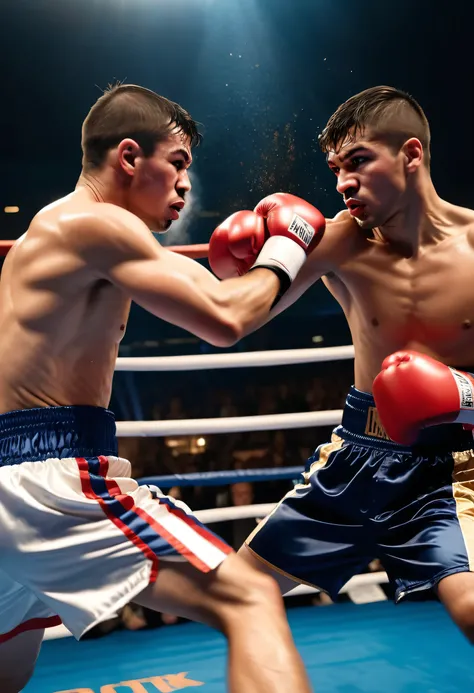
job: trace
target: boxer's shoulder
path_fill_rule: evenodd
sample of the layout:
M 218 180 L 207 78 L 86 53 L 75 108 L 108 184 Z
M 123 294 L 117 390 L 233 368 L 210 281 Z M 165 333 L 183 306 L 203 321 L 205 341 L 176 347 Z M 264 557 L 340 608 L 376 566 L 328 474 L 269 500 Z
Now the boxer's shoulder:
M 343 242 L 350 245 L 357 245 L 367 240 L 367 231 L 361 229 L 355 220 L 350 214 L 348 210 L 342 210 L 336 214 L 333 218 L 326 219 L 327 237 L 335 242 Z
M 96 252 L 100 250 L 113 252 L 114 248 L 121 251 L 128 252 L 155 241 L 147 226 L 137 216 L 125 209 L 113 204 L 104 202 L 87 202 L 63 212 L 57 220 L 58 227 L 62 240 L 67 247 L 80 253 Z
M 462 233 L 465 234 L 467 240 L 472 249 L 474 249 L 474 210 L 463 208 L 455 208 L 459 218 L 459 227 Z
M 469 244 L 474 247 L 474 210 L 464 207 L 445 202 L 444 214 L 446 219 L 445 224 L 446 228 L 450 231 L 449 235 L 455 238 L 466 238 Z
M 63 266 L 72 266 L 93 274 L 97 268 L 103 270 L 104 261 L 108 267 L 131 257 L 154 257 L 158 244 L 146 225 L 134 214 L 114 204 L 81 199 L 78 203 L 73 194 L 56 202 L 40 211 L 33 219 L 27 232 L 18 245 L 23 258 L 46 257 L 50 258 L 54 255 Z M 16 255 L 16 249 L 12 256 Z
M 352 218 L 346 209 L 338 213 L 334 218 L 326 219 L 326 227 L 317 246 L 311 253 L 301 273 L 303 281 L 314 280 L 321 277 L 337 274 L 339 268 L 359 253 L 367 243 L 366 235 Z M 296 280 L 297 285 L 302 281 Z
M 338 212 L 334 217 L 330 218 L 326 218 L 326 224 L 333 226 L 337 225 L 341 228 L 346 227 L 349 231 L 351 226 L 357 227 L 357 223 L 355 221 L 351 216 L 348 210 L 346 209 Z
M 445 203 L 447 207 L 446 208 L 452 222 L 457 223 L 460 227 L 474 224 L 474 210 L 469 208 L 460 206 L 450 203 Z
M 332 218 L 326 219 L 326 230 L 321 245 L 321 254 L 325 254 L 332 259 L 333 269 L 337 269 L 339 265 L 358 253 L 367 245 L 367 232 L 361 229 L 357 223 L 351 216 L 347 210 L 342 210 Z
M 117 205 L 107 202 L 98 201 L 80 194 L 76 191 L 67 196 L 56 201 L 40 210 L 32 220 L 29 230 L 38 231 L 44 231 L 49 230 L 63 233 L 67 237 L 69 233 L 73 238 L 77 238 L 77 232 L 81 231 L 80 235 L 108 233 L 113 230 L 118 231 L 128 231 L 149 234 L 148 227 L 133 213 Z
M 79 206 L 63 215 L 62 221 L 65 231 L 70 230 L 74 231 L 80 228 L 85 233 L 99 236 L 104 233 L 108 234 L 112 231 L 119 233 L 124 232 L 149 233 L 147 226 L 135 215 L 127 210 L 114 204 L 105 202 L 88 202 Z

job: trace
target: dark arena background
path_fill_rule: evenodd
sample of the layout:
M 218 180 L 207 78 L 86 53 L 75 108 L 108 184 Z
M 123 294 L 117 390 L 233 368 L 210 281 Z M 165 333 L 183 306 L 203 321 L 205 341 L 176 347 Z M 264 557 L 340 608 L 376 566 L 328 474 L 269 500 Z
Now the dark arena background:
M 2 102 L 0 110 L 0 245 L 4 256 L 40 209 L 73 190 L 81 169 L 81 124 L 92 104 L 109 85 L 120 82 L 142 85 L 184 106 L 198 123 L 203 136 L 190 172 L 192 189 L 186 209 L 159 242 L 182 249 L 208 268 L 207 245 L 215 226 L 235 211 L 252 208 L 267 194 L 281 190 L 304 198 L 331 219 L 344 206 L 317 140 L 329 117 L 344 100 L 369 87 L 387 84 L 412 94 L 425 111 L 431 125 L 432 178 L 440 197 L 467 209 L 474 206 L 474 68 L 471 2 L 402 0 L 393 3 L 371 0 L 26 0 L 2 0 Z M 342 309 L 319 280 L 288 310 L 229 349 L 219 349 L 133 305 L 119 354 L 110 407 L 118 417 L 119 454 L 131 461 L 134 477 L 156 484 L 188 505 L 236 550 L 274 505 L 299 482 L 307 459 L 340 421 L 346 395 L 354 379 L 352 340 Z M 395 605 L 383 564 L 375 556 L 341 591 L 338 601 L 304 584 L 284 600 L 293 635 L 314 687 L 320 693 L 459 693 L 474 689 L 473 651 L 435 597 Z M 211 693 L 226 691 L 226 640 L 214 630 L 167 613 L 159 614 L 130 603 L 76 642 L 63 625 L 47 630 L 34 675 L 24 693 L 163 693 L 195 687 Z

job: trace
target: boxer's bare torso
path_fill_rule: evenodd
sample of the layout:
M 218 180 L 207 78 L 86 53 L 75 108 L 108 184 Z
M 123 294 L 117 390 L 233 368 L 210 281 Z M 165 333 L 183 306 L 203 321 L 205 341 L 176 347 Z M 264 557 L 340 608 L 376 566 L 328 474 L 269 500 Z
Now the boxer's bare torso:
M 120 341 L 124 334 L 132 300 L 153 314 L 217 346 L 229 346 L 249 332 L 267 316 L 280 283 L 275 273 L 263 268 L 242 277 L 220 281 L 199 263 L 164 248 L 155 240 L 147 225 L 135 215 L 120 206 L 100 200 L 92 188 L 84 185 L 66 197 L 44 209 L 36 216 L 27 232 L 14 246 L 5 260 L 0 284 L 0 412 L 44 406 L 86 405 L 107 407 L 110 399 L 115 362 Z M 176 214 L 172 209 L 164 214 Z
M 295 300 L 306 288 L 320 277 L 343 309 L 350 328 L 355 349 L 355 386 L 368 393 L 385 357 L 400 349 L 414 349 L 430 355 L 448 365 L 464 367 L 474 364 L 474 286 L 472 280 L 474 269 L 474 211 L 442 202 L 442 212 L 429 242 L 421 244 L 418 252 L 412 255 L 406 247 L 388 242 L 378 232 L 362 230 L 348 212 L 342 212 L 333 220 L 329 220 L 324 238 L 309 259 L 282 302 L 279 310 Z
M 37 406 L 78 405 L 108 406 L 115 363 L 119 343 L 124 334 L 130 307 L 130 299 L 112 283 L 96 276 L 93 270 L 80 256 L 73 236 L 77 231 L 77 217 L 92 212 L 98 204 L 74 193 L 42 211 L 33 221 L 28 231 L 8 254 L 3 267 L 0 288 L 0 412 Z

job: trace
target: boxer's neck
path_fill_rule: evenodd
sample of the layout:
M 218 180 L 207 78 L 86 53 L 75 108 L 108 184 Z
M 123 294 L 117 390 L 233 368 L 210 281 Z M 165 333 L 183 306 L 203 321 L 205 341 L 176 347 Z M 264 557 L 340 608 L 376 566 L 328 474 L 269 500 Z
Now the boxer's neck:
M 451 206 L 439 197 L 427 171 L 420 171 L 420 175 L 405 195 L 401 209 L 392 216 L 379 230 L 384 239 L 404 256 L 409 257 L 415 256 L 423 246 L 434 244 L 446 236 L 446 228 L 449 223 L 449 210 Z
M 83 188 L 87 190 L 89 195 L 98 202 L 104 202 L 117 205 L 123 208 L 127 209 L 128 188 L 123 185 L 119 175 L 112 167 L 108 167 L 101 170 L 86 172 L 82 171 L 76 185 L 76 189 Z

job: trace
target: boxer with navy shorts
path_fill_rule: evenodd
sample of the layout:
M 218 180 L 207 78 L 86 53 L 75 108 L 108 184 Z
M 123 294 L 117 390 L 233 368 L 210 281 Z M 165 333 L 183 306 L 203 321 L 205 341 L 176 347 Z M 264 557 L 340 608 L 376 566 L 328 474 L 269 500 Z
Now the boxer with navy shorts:
M 284 593 L 300 582 L 312 583 L 335 596 L 345 582 L 373 558 L 380 557 L 394 587 L 397 599 L 436 594 L 470 642 L 474 642 L 474 526 L 473 378 L 468 374 L 474 361 L 474 212 L 439 198 L 430 175 L 430 128 L 422 108 L 410 95 L 388 86 L 370 88 L 346 100 L 332 115 L 319 140 L 347 208 L 327 223 L 325 235 L 288 291 L 270 313 L 271 318 L 289 306 L 320 278 L 340 304 L 348 321 L 355 352 L 355 386 L 348 395 L 341 426 L 335 429 L 332 442 L 320 447 L 310 459 L 302 481 L 255 530 L 239 552 L 249 565 L 275 577 Z

